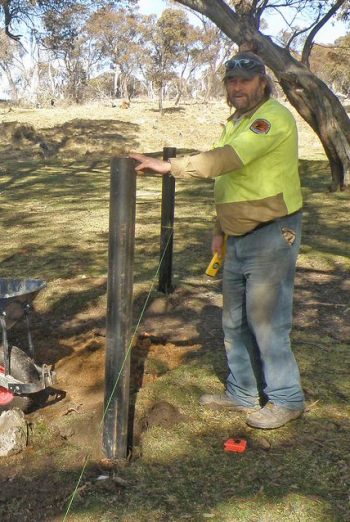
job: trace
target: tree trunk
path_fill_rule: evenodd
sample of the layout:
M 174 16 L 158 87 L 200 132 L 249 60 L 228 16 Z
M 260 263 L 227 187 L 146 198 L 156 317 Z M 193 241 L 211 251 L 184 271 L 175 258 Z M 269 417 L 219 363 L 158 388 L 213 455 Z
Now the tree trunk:
M 182 96 L 183 92 L 179 86 L 178 86 L 176 98 L 174 104 L 175 107 L 177 107 L 179 103 Z
M 0 66 L 3 70 L 6 76 L 10 88 L 11 96 L 11 100 L 15 103 L 19 102 L 18 101 L 18 93 L 16 84 L 13 79 L 11 73 L 11 67 L 10 67 L 6 64 L 0 64 Z
M 185 73 L 188 63 L 189 59 L 189 55 L 187 55 L 185 63 L 183 67 L 179 76 L 178 87 L 178 91 L 175 102 L 175 106 L 177 106 L 178 105 L 183 94 L 185 83 L 184 77 Z M 191 71 L 192 73 L 193 71 L 193 67 Z
M 179 103 L 184 91 L 184 87 L 185 83 L 183 76 L 180 76 L 179 81 L 177 85 L 177 93 L 174 106 L 178 106 Z
M 164 90 L 164 86 L 162 81 L 159 88 L 159 97 L 158 104 L 160 113 L 163 115 L 163 108 Z
M 349 119 L 339 100 L 325 84 L 304 67 L 302 74 L 299 68 L 294 72 L 290 71 L 281 74 L 279 81 L 290 102 L 304 119 L 309 123 L 320 139 L 330 163 L 332 178 L 331 191 L 344 190 L 350 183 L 350 124 Z
M 54 98 L 57 96 L 56 89 L 56 85 L 53 77 L 52 70 L 51 60 L 49 58 L 48 65 L 48 71 L 49 81 L 51 89 L 50 93 L 49 93 L 52 98 Z
M 116 64 L 114 72 L 113 85 L 113 98 L 118 98 L 120 94 L 120 81 L 121 69 L 119 65 L 120 64 Z
M 332 178 L 331 190 L 344 189 L 350 185 L 350 121 L 345 110 L 338 99 L 327 86 L 304 65 L 293 58 L 289 51 L 275 44 L 270 37 L 265 36 L 256 29 L 252 20 L 247 17 L 240 16 L 235 12 L 222 0 L 177 0 L 177 2 L 197 11 L 208 17 L 233 41 L 240 46 L 246 44 L 263 59 L 267 66 L 273 71 L 289 101 L 320 138 L 330 163 Z
M 29 98 L 31 102 L 34 106 L 37 106 L 39 99 L 38 94 L 40 82 L 39 72 L 39 68 L 38 63 L 35 63 L 29 83 Z
M 204 102 L 207 104 L 211 98 L 212 92 L 212 73 L 210 69 L 208 69 L 208 71 L 206 75 L 205 89 Z
M 125 100 L 129 99 L 128 86 L 128 78 L 126 74 L 122 74 L 120 83 L 121 85 L 121 92 L 122 98 L 126 99 Z

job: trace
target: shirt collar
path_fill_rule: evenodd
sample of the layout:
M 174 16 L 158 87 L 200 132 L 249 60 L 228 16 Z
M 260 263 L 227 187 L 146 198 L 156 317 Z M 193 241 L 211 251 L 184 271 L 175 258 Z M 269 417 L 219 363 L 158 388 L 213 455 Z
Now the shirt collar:
M 232 121 L 236 122 L 244 118 L 250 118 L 264 103 L 270 99 L 271 98 L 264 98 L 264 99 L 251 109 L 250 110 L 246 112 L 242 112 L 238 109 L 231 115 L 227 118 L 227 121 L 234 120 Z

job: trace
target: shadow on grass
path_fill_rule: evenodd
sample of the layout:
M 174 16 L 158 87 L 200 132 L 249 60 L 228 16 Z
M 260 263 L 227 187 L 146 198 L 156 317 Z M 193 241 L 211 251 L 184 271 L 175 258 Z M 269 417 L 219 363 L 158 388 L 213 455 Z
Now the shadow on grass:
M 178 440 L 179 430 L 154 430 L 154 439 L 158 439 L 160 454 L 133 461 L 127 466 L 115 465 L 116 482 L 95 480 L 104 472 L 99 462 L 90 460 L 79 483 L 84 456 L 89 454 L 89 449 L 70 445 L 70 465 L 64 470 L 56 466 L 36 462 L 35 477 L 26 467 L 22 473 L 8 479 L 11 474 L 11 459 L 4 464 L 0 480 L 2 484 L 0 515 L 3 522 L 13 522 L 19 518 L 30 520 L 33 512 L 37 521 L 60 520 L 66 512 L 71 495 L 75 492 L 67 520 L 107 520 L 115 521 L 134 520 L 138 522 L 153 520 L 168 521 L 186 519 L 197 521 L 204 519 L 245 521 L 263 519 L 274 521 L 313 520 L 320 522 L 339 522 L 348 520 L 349 513 L 347 503 L 347 469 L 341 444 L 350 427 L 349 421 L 344 420 L 341 428 L 336 427 L 339 419 L 306 417 L 285 428 L 283 440 L 273 442 L 269 450 L 259 445 L 259 436 L 242 425 L 236 435 L 248 439 L 248 450 L 243 454 L 226 454 L 223 450 L 223 443 L 230 434 L 219 426 L 214 429 L 203 425 L 201 432 L 194 435 L 189 430 L 181 447 L 169 445 L 166 455 L 160 443 L 163 438 Z M 56 457 L 68 451 L 67 444 L 55 449 Z M 28 488 L 28 482 L 35 479 L 35 488 Z
M 100 486 L 92 479 L 102 472 L 95 463 L 89 465 L 83 479 L 84 487 L 75 498 L 69 515 L 79 520 L 97 519 L 146 521 L 151 520 L 203 520 L 204 513 L 216 520 L 250 521 L 264 517 L 268 520 L 314 520 L 324 522 L 348 520 L 348 466 L 346 449 L 349 421 L 338 412 L 332 413 L 332 406 L 346 407 L 346 345 L 334 345 L 334 335 L 340 341 L 345 340 L 346 309 L 343 305 L 345 269 L 333 257 L 346 256 L 348 241 L 347 201 L 344 194 L 326 194 L 329 176 L 327 162 L 304 162 L 302 166 L 305 198 L 304 244 L 318 255 L 328 256 L 329 272 L 314 266 L 298 270 L 296 293 L 295 351 L 302 368 L 302 377 L 307 386 L 310 400 L 320 400 L 330 408 L 328 415 L 312 413 L 282 429 L 282 438 L 265 435 L 272 443 L 264 446 L 242 422 L 232 425 L 233 434 L 217 422 L 214 430 L 203 413 L 199 413 L 202 428 L 194 433 L 189 428 L 179 447 L 175 444 L 181 437 L 180 428 L 169 431 L 159 428 L 145 435 L 159 441 L 156 451 L 117 471 L 119 475 L 130 483 L 126 486 Z M 42 324 L 52 324 L 52 362 L 73 352 L 56 350 L 55 343 L 98 327 L 104 323 L 103 315 L 83 316 L 95 307 L 106 291 L 105 280 L 89 278 L 90 266 L 101 266 L 98 259 L 106 245 L 106 230 L 94 235 L 89 248 L 82 247 L 75 238 L 62 246 L 49 239 L 42 244 L 42 235 L 37 234 L 29 257 L 25 252 L 2 263 L 2 268 L 11 276 L 43 276 L 42 272 L 68 279 L 55 282 L 57 288 L 64 287 L 64 295 L 52 293 L 45 313 L 38 317 L 34 330 L 34 340 L 39 335 Z M 11 460 L 2 463 L 0 517 L 3 521 L 26 520 L 50 520 L 64 512 L 79 477 L 85 452 L 77 443 L 67 460 L 68 444 L 62 447 L 63 469 L 57 465 L 27 460 L 23 474 L 11 474 Z M 180 386 L 176 382 L 156 388 L 154 393 L 168 389 L 176 402 L 176 392 L 195 404 L 203 390 L 192 375 L 199 366 L 224 381 L 226 369 L 220 322 L 220 307 L 208 305 L 202 284 L 196 293 L 195 285 L 187 294 L 188 300 L 174 301 L 171 313 L 159 314 L 159 327 L 169 338 L 186 323 L 193 327 L 185 338 L 174 340 L 174 346 L 201 344 L 196 357 L 184 357 L 183 366 L 191 377 Z M 185 182 L 178 183 L 179 191 L 175 239 L 175 269 L 178 273 L 177 286 L 181 287 L 181 280 L 204 269 L 208 260 L 210 237 L 208 216 L 199 217 L 193 209 L 210 200 L 211 184 L 194 181 L 185 186 Z M 50 172 L 39 173 L 36 180 L 28 179 L 36 172 L 33 164 L 28 176 L 23 166 L 23 177 L 16 179 L 6 197 L 8 203 L 32 201 L 45 202 L 55 196 L 77 198 L 81 207 L 108 203 L 108 183 L 94 171 L 79 173 L 79 163 L 71 173 L 72 180 L 57 171 L 57 163 Z M 8 209 L 3 228 L 15 236 L 16 226 L 35 227 L 32 214 L 20 208 L 18 224 Z M 249 449 L 244 455 L 225 454 L 222 447 L 223 441 L 234 434 L 248 439 Z M 142 262 L 147 254 L 149 237 L 148 226 L 153 222 L 151 214 L 143 217 L 146 228 L 137 245 L 144 248 Z M 142 266 L 137 265 L 137 282 L 149 281 L 150 269 Z M 72 279 L 72 272 L 88 274 L 86 279 Z M 136 303 L 135 316 L 144 301 L 145 292 Z M 35 488 L 27 487 L 35 478 Z M 45 222 L 51 218 L 49 208 Z M 337 218 L 344 218 L 340 227 Z M 62 207 L 59 212 L 70 212 Z M 168 333 L 165 325 L 169 321 Z
M 40 129 L 35 129 L 30 126 L 28 131 L 28 126 L 14 122 L 5 123 L 2 127 L 7 138 L 7 142 L 12 144 L 12 146 L 4 144 L 0 149 L 0 153 L 4 150 L 17 152 L 17 161 L 20 157 L 20 153 L 26 151 L 30 152 L 29 147 L 38 145 L 37 149 L 32 149 L 32 155 L 38 155 L 43 159 L 51 158 L 62 151 L 71 152 L 73 156 L 81 150 L 91 152 L 93 149 L 99 151 L 102 155 L 107 153 L 111 146 L 116 147 L 120 146 L 137 147 L 138 143 L 136 136 L 139 129 L 139 125 L 115 119 L 98 120 L 94 119 L 81 119 L 77 118 L 66 122 L 61 125 L 57 125 Z M 24 132 L 20 132 L 23 128 Z
M 176 113 L 185 112 L 185 108 L 180 106 L 176 106 L 178 107 L 171 107 L 163 108 L 162 111 L 159 109 L 151 108 L 153 109 L 148 109 L 149 112 L 153 112 L 161 114 L 161 113 L 166 114 L 172 114 Z
M 348 342 L 349 324 L 347 320 L 347 308 L 337 308 L 330 318 L 317 303 L 312 283 L 309 287 L 309 295 L 304 299 L 298 289 L 295 304 L 295 316 L 292 340 L 293 349 L 301 367 L 302 380 L 307 401 L 312 403 L 315 399 L 322 400 L 322 404 L 345 406 L 348 399 L 347 375 L 349 370 Z M 167 300 L 168 306 L 161 312 L 153 311 L 151 305 L 142 324 L 144 329 L 151 334 L 160 335 L 176 347 L 187 347 L 200 344 L 201 364 L 207 368 L 225 385 L 227 374 L 227 366 L 221 324 L 221 306 L 208 304 L 205 283 L 199 281 L 192 287 L 178 288 L 174 294 L 162 299 Z M 332 283 L 332 291 L 342 300 L 341 279 Z M 183 364 L 190 363 L 194 354 L 187 355 L 185 350 Z M 215 287 L 211 284 L 211 293 L 220 293 L 220 284 Z M 317 288 L 318 292 L 327 294 L 327 288 Z M 327 312 L 329 307 L 325 306 Z
M 60 171 L 58 164 L 53 164 L 48 171 L 39 171 L 33 180 L 34 165 L 22 173 L 21 182 L 16 181 L 12 191 L 4 194 L 8 207 L 3 214 L 2 222 L 6 237 L 15 237 L 20 229 L 26 230 L 25 245 L 21 244 L 17 251 L 10 251 L 0 264 L 3 276 L 14 277 L 37 277 L 52 280 L 63 277 L 62 287 L 68 286 L 75 277 L 92 275 L 100 277 L 106 274 L 107 266 L 108 231 L 94 230 L 82 241 L 91 213 L 103 210 L 105 217 L 104 227 L 108 227 L 108 173 L 87 169 L 78 163 L 66 170 Z M 342 340 L 346 337 L 344 328 L 348 314 L 343 288 L 348 273 L 339 263 L 334 262 L 334 256 L 346 256 L 349 234 L 347 230 L 349 226 L 347 217 L 348 201 L 343 192 L 329 195 L 326 191 L 329 178 L 328 162 L 316 161 L 302 161 L 301 167 L 305 198 L 303 250 L 326 257 L 330 265 L 329 273 L 317 268 L 302 268 L 298 270 L 296 289 L 296 324 L 301 331 L 317 326 L 320 335 L 328 335 Z M 207 222 L 212 210 L 212 182 L 192 180 L 186 181 L 180 180 L 177 185 L 173 267 L 175 286 L 181 286 L 183 278 L 202 275 L 210 257 L 211 224 Z M 136 239 L 135 266 L 135 283 L 151 282 L 159 263 L 160 202 L 151 201 L 139 201 L 137 218 L 143 227 L 143 231 Z M 64 298 L 53 298 L 49 317 L 60 316 L 64 311 L 74 317 L 93 305 L 95 298 L 104 295 L 105 287 L 86 289 L 83 278 Z M 82 235 L 72 233 L 81 220 Z M 14 214 L 12 205 L 14 201 L 21 203 Z M 151 186 L 160 186 L 160 180 L 150 180 Z M 76 121 L 72 123 L 72 132 L 80 128 Z M 212 341 L 209 331 L 201 336 Z M 86 322 L 86 328 L 91 328 L 93 320 Z M 341 226 L 336 222 L 340 215 L 342 221 Z M 82 218 L 79 212 L 86 212 Z M 142 182 L 147 187 L 147 179 Z M 193 212 L 194 204 L 198 212 Z M 198 211 L 204 208 L 203 214 Z
M 56 290 L 42 292 L 41 301 L 52 303 L 45 312 L 33 312 L 31 320 L 31 330 L 37 354 L 36 360 L 40 363 L 54 364 L 73 353 L 73 349 L 65 344 L 68 340 L 88 332 L 93 332 L 96 328 L 96 335 L 101 335 L 101 331 L 105 326 L 105 308 L 101 308 L 101 298 L 105 299 L 107 284 L 105 277 L 92 280 L 77 279 L 69 279 L 66 283 L 56 285 Z M 27 346 L 26 329 L 24 321 L 20 321 L 9 332 L 9 337 L 11 342 L 24 348 Z
M 2 221 L 4 239 L 0 266 L 3 276 L 14 277 L 37 277 L 51 280 L 59 278 L 70 279 L 80 275 L 104 276 L 107 270 L 109 182 L 109 173 L 102 169 L 89 169 L 87 164 L 77 163 L 61 168 L 58 161 L 41 168 L 36 162 L 17 166 L 20 172 L 11 189 L 3 193 L 4 203 Z M 336 312 L 345 312 L 341 289 L 347 276 L 345 269 L 334 260 L 334 256 L 346 256 L 349 234 L 348 211 L 348 199 L 344 193 L 328 194 L 329 168 L 326 161 L 301 161 L 301 170 L 305 196 L 304 226 L 302 252 L 326 259 L 330 266 L 329 282 L 315 280 L 321 269 L 300 269 L 297 282 L 296 301 L 307 315 L 314 321 L 316 317 L 303 304 L 305 293 L 333 295 L 328 304 L 338 306 Z M 177 184 L 173 266 L 175 285 L 181 285 L 181 280 L 203 274 L 210 257 L 211 220 L 213 215 L 212 182 L 178 180 Z M 138 201 L 137 219 L 143 230 L 136 238 L 135 267 L 135 283 L 150 281 L 156 272 L 159 260 L 160 201 Z M 124 125 L 125 138 L 131 142 L 130 129 L 124 122 L 98 122 L 89 120 L 84 122 L 74 120 L 63 126 L 69 134 L 79 133 L 82 127 L 90 134 L 102 136 L 111 125 Z M 325 320 L 326 306 L 316 312 L 322 315 L 321 328 L 327 325 L 327 331 L 333 330 L 335 313 Z M 104 214 L 101 224 L 91 225 L 94 214 Z M 149 180 L 150 187 L 160 187 L 161 180 Z M 79 306 L 72 307 L 71 314 L 79 314 Z M 16 237 L 22 237 L 21 241 L 16 244 Z M 148 180 L 143 180 L 143 186 L 147 186 Z

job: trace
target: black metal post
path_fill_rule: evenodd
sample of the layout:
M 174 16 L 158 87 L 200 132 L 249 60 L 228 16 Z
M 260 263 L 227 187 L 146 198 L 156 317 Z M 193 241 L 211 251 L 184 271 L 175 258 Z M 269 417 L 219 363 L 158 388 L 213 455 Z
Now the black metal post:
M 160 258 L 161 262 L 159 273 L 159 279 L 158 290 L 166 294 L 171 293 L 173 289 L 172 286 L 172 270 L 173 248 L 174 217 L 175 199 L 175 178 L 170 175 L 164 175 L 162 178 L 162 193 L 161 216 Z M 163 150 L 163 159 L 168 160 L 169 158 L 176 157 L 176 148 L 172 147 L 165 147 Z
M 128 417 L 129 406 L 130 358 L 129 346 L 131 341 L 132 309 L 133 271 L 135 228 L 136 188 L 135 160 L 125 157 L 114 157 L 111 165 L 109 228 L 109 249 L 107 299 L 107 318 L 105 372 L 105 406 L 103 441 L 103 448 L 108 458 L 127 458 Z

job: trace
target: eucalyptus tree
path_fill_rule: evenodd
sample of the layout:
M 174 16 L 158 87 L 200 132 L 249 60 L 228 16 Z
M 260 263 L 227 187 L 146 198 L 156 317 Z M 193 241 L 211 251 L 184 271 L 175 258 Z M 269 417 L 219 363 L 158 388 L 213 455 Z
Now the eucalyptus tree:
M 195 78 L 196 72 L 200 69 L 202 61 L 203 47 L 202 33 L 201 33 L 200 29 L 188 23 L 186 34 L 187 33 L 178 57 L 178 71 L 174 82 L 177 92 L 175 102 L 175 106 L 179 104 L 181 98 L 184 94 L 192 96 L 193 94 L 193 87 L 195 84 Z
M 320 78 L 311 72 L 309 63 L 315 37 L 321 28 L 334 16 L 342 16 L 345 20 L 349 20 L 350 7 L 349 0 L 266 0 L 231 0 L 230 2 L 222 0 L 176 0 L 176 2 L 194 10 L 208 18 L 242 49 L 254 51 L 263 58 L 268 67 L 272 70 L 289 101 L 319 136 L 330 163 L 332 177 L 331 190 L 344 189 L 350 185 L 350 123 L 348 115 L 337 97 Z M 271 12 L 279 13 L 283 16 L 288 12 L 290 22 L 288 38 L 277 42 L 271 37 L 263 24 L 264 18 Z M 293 43 L 303 34 L 303 45 L 298 54 L 293 51 Z
M 59 11 L 54 10 L 50 10 L 42 15 L 42 21 L 44 28 L 41 40 L 42 44 L 50 58 L 61 70 L 63 93 L 66 98 L 79 102 L 83 100 L 88 78 L 87 55 L 88 47 L 84 32 L 84 27 L 88 14 L 87 7 L 78 2 L 74 5 L 67 6 Z
M 169 8 L 164 10 L 162 14 L 158 19 L 154 17 L 149 17 L 144 27 L 144 33 L 146 44 L 146 52 L 145 61 L 146 65 L 143 69 L 146 76 L 157 88 L 159 96 L 159 108 L 162 113 L 163 109 L 163 101 L 165 88 L 169 82 L 177 78 L 177 67 L 184 63 L 184 58 L 186 61 L 186 54 L 193 43 L 194 27 L 189 22 L 186 14 L 182 10 Z
M 102 2 L 93 2 L 93 0 L 13 0 L 0 0 L 0 22 L 2 19 L 4 26 L 5 34 L 11 38 L 18 41 L 20 40 L 22 35 L 17 31 L 21 31 L 20 26 L 24 24 L 34 28 L 37 22 L 40 17 L 51 12 L 59 13 L 65 10 L 73 7 L 77 4 L 86 6 L 86 7 L 101 3 Z
M 106 0 L 0 0 L 0 25 L 2 21 L 5 34 L 13 40 L 21 41 L 21 32 L 30 30 L 47 54 L 49 63 L 55 60 L 55 67 L 61 70 L 63 89 L 70 98 L 81 101 L 92 67 L 97 64 L 100 58 L 95 47 L 92 46 L 85 28 L 86 22 L 93 12 L 106 6 L 114 7 L 116 9 L 130 7 L 136 4 L 136 0 L 119 0 L 114 2 Z
M 200 18 L 202 52 L 199 59 L 203 69 L 202 79 L 205 90 L 205 100 L 207 101 L 211 98 L 216 96 L 219 87 L 221 83 L 223 63 L 233 54 L 235 46 L 231 39 L 226 36 L 217 26 L 201 15 Z
M 137 0 L 51 0 L 0 0 L 0 15 L 3 19 L 5 33 L 13 39 L 18 40 L 21 38 L 21 34 L 17 34 L 16 25 L 20 22 L 24 22 L 29 24 L 39 17 L 46 13 L 53 12 L 59 13 L 68 8 L 68 9 L 78 5 L 83 6 L 92 10 L 96 10 L 106 6 L 115 7 L 127 7 L 137 4 Z
M 16 79 L 14 75 L 14 68 L 16 60 L 16 56 L 20 51 L 19 44 L 12 39 L 8 38 L 5 34 L 0 32 L 0 70 L 6 78 L 8 83 L 11 95 L 11 99 L 17 103 L 18 98 L 18 94 L 17 83 Z
M 114 71 L 114 86 L 110 89 L 115 95 L 130 99 L 133 94 L 133 84 L 139 64 L 144 60 L 144 48 L 145 44 L 144 33 L 142 24 L 146 23 L 147 18 L 134 11 L 124 8 L 116 10 L 110 5 L 98 10 L 91 15 L 86 25 L 85 29 L 88 36 L 92 39 L 93 45 L 100 55 L 100 68 L 108 67 Z
M 311 54 L 310 62 L 310 66 L 313 72 L 329 85 L 331 85 L 333 90 L 344 97 L 348 96 L 350 98 L 350 34 L 340 37 L 331 45 L 323 45 L 319 44 L 315 45 Z

